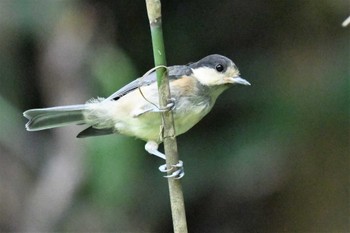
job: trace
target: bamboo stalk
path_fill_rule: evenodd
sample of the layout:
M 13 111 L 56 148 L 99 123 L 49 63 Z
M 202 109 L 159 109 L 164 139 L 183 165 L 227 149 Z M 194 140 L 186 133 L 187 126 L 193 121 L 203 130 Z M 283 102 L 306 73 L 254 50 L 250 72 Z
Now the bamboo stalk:
M 166 58 L 163 37 L 161 14 L 161 4 L 160 0 L 146 0 L 147 11 L 150 24 L 150 26 L 152 41 L 155 66 L 159 66 L 161 65 L 166 66 Z M 183 194 L 180 180 L 169 178 L 168 183 L 170 199 L 173 224 L 174 233 L 188 233 L 187 227 Z M 163 140 L 167 166 L 169 168 L 173 165 L 178 163 L 179 160 L 176 140 L 175 135 L 175 131 L 173 115 L 172 111 L 169 111 L 162 113 L 163 125 Z M 166 106 L 168 101 L 171 97 L 170 93 L 169 82 L 165 68 L 160 68 L 156 70 L 159 93 L 159 102 L 161 108 Z

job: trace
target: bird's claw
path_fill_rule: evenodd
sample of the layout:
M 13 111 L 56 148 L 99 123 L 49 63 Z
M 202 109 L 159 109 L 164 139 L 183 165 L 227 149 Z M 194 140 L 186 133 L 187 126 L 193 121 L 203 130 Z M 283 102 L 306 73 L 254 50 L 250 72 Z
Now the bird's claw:
M 175 106 L 176 99 L 174 98 L 170 98 L 168 101 L 167 105 L 165 107 L 161 108 L 159 108 L 159 112 L 165 112 L 174 110 L 174 109 L 176 105 Z
M 177 169 L 172 173 L 163 177 L 168 178 L 181 179 L 185 174 L 183 165 L 183 161 L 179 160 L 179 162 L 177 164 L 173 165 L 169 168 L 168 169 L 166 164 L 160 166 L 159 169 L 162 172 L 169 172 L 175 169 Z
M 177 170 L 171 174 L 169 175 L 163 176 L 166 178 L 168 178 L 181 179 L 185 174 L 183 170 L 184 169 L 179 169 Z
M 172 97 L 172 99 L 171 97 L 168 101 L 168 103 L 166 107 L 170 109 L 168 110 L 174 110 L 174 109 L 176 105 L 175 102 L 176 104 L 176 99 Z

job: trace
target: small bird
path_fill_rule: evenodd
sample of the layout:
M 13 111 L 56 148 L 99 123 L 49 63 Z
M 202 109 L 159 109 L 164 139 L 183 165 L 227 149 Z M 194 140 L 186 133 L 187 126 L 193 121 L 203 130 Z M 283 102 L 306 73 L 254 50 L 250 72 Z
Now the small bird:
M 218 96 L 234 84 L 249 85 L 251 84 L 241 77 L 237 66 L 227 57 L 215 54 L 207 56 L 196 62 L 185 65 L 178 65 L 167 67 L 171 96 L 172 98 L 166 109 L 159 108 L 159 98 L 155 71 L 135 80 L 120 89 L 107 98 L 92 99 L 83 104 L 33 109 L 27 110 L 23 114 L 29 121 L 25 126 L 28 131 L 37 131 L 75 124 L 88 126 L 89 127 L 78 134 L 77 138 L 106 135 L 115 133 L 135 137 L 146 141 L 145 150 L 152 155 L 165 159 L 165 155 L 157 150 L 162 141 L 160 134 L 161 118 L 159 112 L 171 110 L 173 112 L 176 136 L 184 133 L 190 129 L 210 112 Z M 184 175 L 183 164 L 180 160 L 178 164 L 173 165 L 174 172 L 166 177 L 180 178 Z M 164 164 L 158 169 L 164 172 L 169 172 Z

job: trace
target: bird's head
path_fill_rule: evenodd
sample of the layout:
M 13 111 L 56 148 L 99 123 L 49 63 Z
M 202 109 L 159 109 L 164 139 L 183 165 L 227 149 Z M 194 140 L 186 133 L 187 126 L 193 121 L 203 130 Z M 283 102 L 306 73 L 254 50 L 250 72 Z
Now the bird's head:
M 216 89 L 225 89 L 230 86 L 237 84 L 246 85 L 250 85 L 250 83 L 244 79 L 240 77 L 240 73 L 236 65 L 228 58 L 224 56 L 215 54 L 211 55 L 205 57 L 197 62 L 190 65 L 193 75 L 198 81 L 201 85 Z

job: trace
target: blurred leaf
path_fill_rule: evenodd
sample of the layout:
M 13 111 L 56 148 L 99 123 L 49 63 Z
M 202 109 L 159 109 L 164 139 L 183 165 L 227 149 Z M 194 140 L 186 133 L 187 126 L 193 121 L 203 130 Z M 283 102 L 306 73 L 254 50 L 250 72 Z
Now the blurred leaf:
M 88 143 L 88 151 L 89 157 L 88 161 L 90 173 L 90 183 L 89 185 L 91 194 L 94 198 L 95 201 L 103 206 L 119 206 L 129 202 L 125 199 L 129 198 L 134 188 L 133 185 L 133 181 L 138 175 L 141 167 L 142 157 L 145 153 L 142 149 L 142 147 L 136 140 L 122 136 L 111 135 L 109 136 L 104 136 L 87 139 Z
M 101 86 L 106 94 L 109 95 L 113 93 L 126 84 L 132 80 L 137 78 L 136 72 L 132 62 L 122 50 L 111 45 L 107 45 L 100 48 L 94 53 L 94 57 L 91 68 L 93 74 L 98 81 Z

